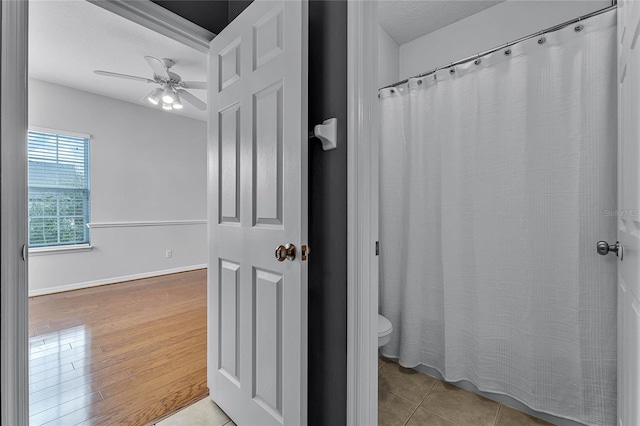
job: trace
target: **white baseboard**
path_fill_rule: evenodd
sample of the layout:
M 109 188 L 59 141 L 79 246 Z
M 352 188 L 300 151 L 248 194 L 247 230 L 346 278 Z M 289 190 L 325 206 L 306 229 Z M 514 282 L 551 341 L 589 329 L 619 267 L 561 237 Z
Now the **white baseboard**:
M 114 277 L 98 280 L 86 282 L 70 284 L 40 289 L 29 290 L 29 297 L 39 296 L 44 295 L 99 286 L 146 278 L 183 272 L 206 268 L 207 268 L 208 264 L 201 264 L 175 268 L 124 276 Z

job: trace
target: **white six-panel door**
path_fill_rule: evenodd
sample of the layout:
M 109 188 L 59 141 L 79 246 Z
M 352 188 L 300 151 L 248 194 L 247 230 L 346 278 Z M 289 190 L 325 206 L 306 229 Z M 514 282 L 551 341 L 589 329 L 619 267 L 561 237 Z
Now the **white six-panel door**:
M 212 399 L 239 425 L 306 425 L 307 367 L 307 269 L 302 250 L 307 241 L 307 81 L 308 15 L 306 0 L 261 1 L 256 0 L 212 41 L 210 51 L 208 169 L 209 244 L 210 248 L 208 288 L 208 383 Z M 298 252 L 293 260 L 277 261 L 274 251 L 281 244 L 293 244 Z
M 618 5 L 618 56 L 619 96 L 618 187 L 618 239 L 623 248 L 623 258 L 618 264 L 618 426 L 640 425 L 640 236 L 640 47 L 640 0 L 621 0 Z

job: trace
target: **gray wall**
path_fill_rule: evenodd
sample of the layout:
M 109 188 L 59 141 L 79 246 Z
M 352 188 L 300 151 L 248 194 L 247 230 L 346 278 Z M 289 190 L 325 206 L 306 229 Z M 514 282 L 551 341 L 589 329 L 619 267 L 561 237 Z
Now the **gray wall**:
M 253 0 L 151 0 L 155 3 L 183 17 L 216 34 L 220 33 L 225 26 L 236 18 Z
M 155 3 L 179 15 L 216 34 L 220 33 L 229 22 L 228 18 L 229 0 L 151 0 Z
M 311 144 L 309 155 L 310 214 L 309 233 L 310 246 L 312 250 L 309 267 L 309 425 L 342 425 L 346 423 L 346 346 L 347 312 L 346 308 L 347 286 L 347 115 L 347 2 L 341 0 L 309 1 L 310 16 L 309 57 L 309 124 L 311 128 L 328 118 L 334 117 L 338 119 L 338 148 L 324 153 L 317 141 Z
M 229 0 L 228 13 L 228 22 L 233 21 L 253 0 Z

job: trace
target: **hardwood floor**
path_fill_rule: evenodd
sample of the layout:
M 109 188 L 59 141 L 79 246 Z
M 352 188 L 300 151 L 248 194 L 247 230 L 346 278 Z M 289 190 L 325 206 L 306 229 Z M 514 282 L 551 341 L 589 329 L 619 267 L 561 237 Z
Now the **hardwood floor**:
M 30 425 L 36 425 L 142 425 L 152 423 L 208 395 L 206 384 L 206 270 L 199 270 L 56 294 L 30 298 Z

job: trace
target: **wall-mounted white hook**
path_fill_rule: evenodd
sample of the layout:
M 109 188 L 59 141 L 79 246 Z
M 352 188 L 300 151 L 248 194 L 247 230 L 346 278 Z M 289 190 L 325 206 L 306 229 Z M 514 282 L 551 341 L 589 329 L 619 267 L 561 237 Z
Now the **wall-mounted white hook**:
M 322 143 L 322 147 L 324 151 L 335 149 L 337 146 L 337 118 L 331 118 L 326 120 L 321 124 L 315 126 L 313 134 L 310 134 L 310 137 L 317 137 Z

